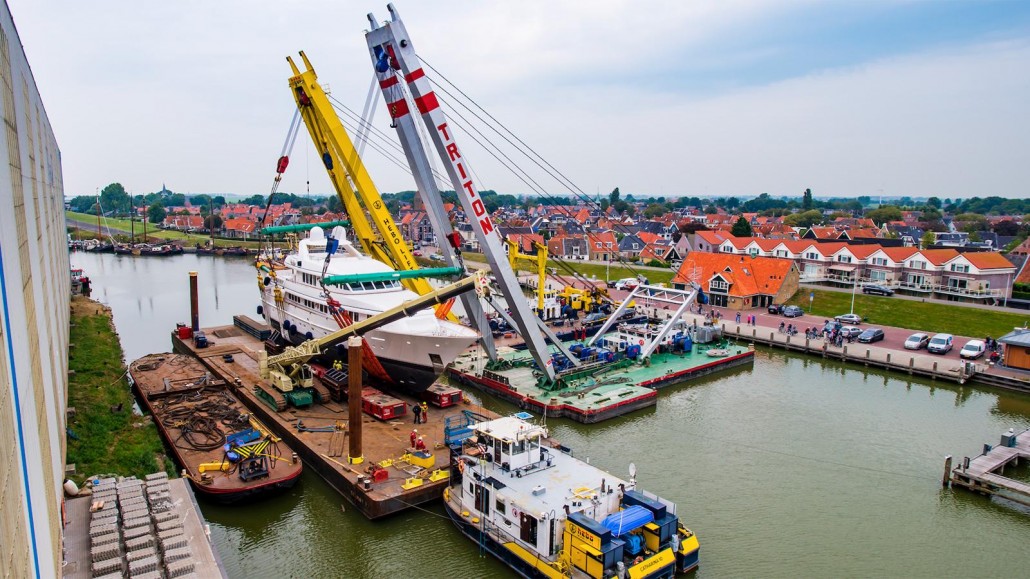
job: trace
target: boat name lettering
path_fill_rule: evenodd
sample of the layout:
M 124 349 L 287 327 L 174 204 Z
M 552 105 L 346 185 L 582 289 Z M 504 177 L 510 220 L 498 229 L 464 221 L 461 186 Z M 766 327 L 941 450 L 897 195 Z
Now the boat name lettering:
M 656 555 L 630 568 L 629 573 L 631 579 L 642 578 L 650 575 L 650 572 L 675 563 L 675 558 L 670 549 L 665 549 Z

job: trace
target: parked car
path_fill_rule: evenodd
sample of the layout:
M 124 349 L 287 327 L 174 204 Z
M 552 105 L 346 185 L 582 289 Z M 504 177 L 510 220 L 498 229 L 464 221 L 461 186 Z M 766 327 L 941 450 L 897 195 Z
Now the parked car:
M 784 306 L 779 304 L 772 304 L 768 306 L 768 313 L 778 315 L 782 314 Z
M 856 338 L 864 332 L 860 328 L 853 326 L 842 326 L 839 331 L 845 339 L 852 338 Z
M 916 333 L 907 338 L 904 344 L 904 349 L 919 350 L 928 346 L 930 339 L 929 335 L 925 333 Z
M 412 251 L 412 255 L 416 257 L 420 257 L 423 255 L 421 251 L 417 249 L 416 249 Z
M 891 296 L 894 294 L 894 290 L 890 288 L 881 285 L 875 284 L 863 286 L 862 292 L 866 294 L 873 294 L 885 296 Z
M 804 313 L 803 309 L 798 306 L 789 305 L 782 308 L 782 316 L 790 318 L 799 317 L 805 314 Z
M 435 253 L 431 255 L 430 254 L 429 259 L 436 261 L 444 261 L 444 259 L 442 255 L 438 253 Z
M 984 355 L 986 351 L 986 345 L 984 341 L 980 340 L 969 340 L 962 348 L 959 354 L 961 358 L 970 359 L 976 359 Z
M 932 337 L 927 347 L 928 352 L 939 354 L 945 354 L 952 350 L 954 338 L 951 334 L 938 333 Z
M 635 278 L 624 278 L 615 282 L 614 289 L 623 290 L 633 290 L 639 285 L 639 281 Z
M 844 323 L 856 325 L 861 324 L 862 320 L 861 316 L 852 313 L 840 315 L 835 317 L 835 320 Z
M 883 340 L 884 338 L 884 333 L 882 329 L 876 328 L 868 328 L 859 335 L 857 339 L 859 342 L 866 343 L 871 343 Z

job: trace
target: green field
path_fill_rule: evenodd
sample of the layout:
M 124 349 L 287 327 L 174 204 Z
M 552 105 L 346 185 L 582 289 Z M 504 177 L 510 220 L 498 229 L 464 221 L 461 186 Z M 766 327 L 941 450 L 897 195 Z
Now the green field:
M 147 238 L 172 241 L 181 240 L 186 245 L 204 244 L 212 238 L 205 234 L 194 234 L 172 230 L 162 230 L 149 223 L 147 229 Z M 132 225 L 129 220 L 106 218 L 101 223 L 102 233 L 106 236 L 109 227 L 113 236 L 120 239 L 122 236 L 127 242 L 132 230 Z M 66 211 L 67 218 L 89 224 L 87 228 L 77 230 L 72 236 L 78 239 L 96 238 L 96 216 L 87 214 Z M 251 248 L 259 247 L 259 242 L 219 238 L 215 237 L 214 241 L 215 245 L 221 247 L 241 246 Z M 134 227 L 137 241 L 142 241 L 143 227 L 142 222 L 136 222 Z
M 876 324 L 913 329 L 931 333 L 943 332 L 963 336 L 980 338 L 988 335 L 997 338 L 1030 321 L 1030 311 L 1025 315 L 964 306 L 908 300 L 894 297 L 870 296 L 858 293 L 855 297 L 855 312 L 863 317 L 865 324 Z M 815 297 L 811 304 L 811 313 L 828 319 L 851 311 L 852 293 L 802 289 L 786 303 L 802 307 L 805 311 L 809 311 L 809 293 L 814 293 Z
M 126 380 L 123 353 L 113 327 L 110 311 L 97 303 L 77 296 L 72 303 L 69 360 L 68 406 L 75 409 L 75 416 L 68 421 L 67 462 L 76 464 L 79 482 L 94 474 L 145 475 L 163 469 L 174 475 L 174 465 L 163 455 L 163 446 L 155 425 L 150 419 L 132 414 L 133 399 Z

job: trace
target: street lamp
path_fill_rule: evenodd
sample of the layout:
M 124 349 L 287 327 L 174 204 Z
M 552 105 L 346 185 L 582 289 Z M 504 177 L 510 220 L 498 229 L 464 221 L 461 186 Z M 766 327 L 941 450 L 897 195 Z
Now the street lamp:
M 851 311 L 850 313 L 854 314 L 854 309 L 855 297 L 857 285 L 857 279 L 854 275 L 854 272 L 852 272 L 852 276 L 853 287 L 851 305 Z

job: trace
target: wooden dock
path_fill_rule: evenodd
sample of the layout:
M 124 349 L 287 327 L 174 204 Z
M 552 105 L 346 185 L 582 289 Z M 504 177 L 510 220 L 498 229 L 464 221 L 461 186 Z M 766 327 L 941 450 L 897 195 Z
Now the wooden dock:
M 1011 430 L 1001 436 L 1000 444 L 996 446 L 984 444 L 984 452 L 974 458 L 964 457 L 960 465 L 948 473 L 951 463 L 951 457 L 946 458 L 945 481 L 988 496 L 997 496 L 1030 507 L 1030 485 L 1004 476 L 1006 466 L 1018 464 L 1020 459 L 1030 459 L 1030 428 L 1019 433 Z
M 428 423 L 414 425 L 410 408 L 416 401 L 410 396 L 395 391 L 390 394 L 405 402 L 409 411 L 398 419 L 383 421 L 362 413 L 362 463 L 352 463 L 348 460 L 345 439 L 354 426 L 349 424 L 347 402 L 332 402 L 276 412 L 254 393 L 254 388 L 261 380 L 258 365 L 258 354 L 264 343 L 238 327 L 228 325 L 203 329 L 211 344 L 206 348 L 196 348 L 192 340 L 179 338 L 173 332 L 172 341 L 175 352 L 193 355 L 212 373 L 235 387 L 236 395 L 248 409 L 295 450 L 307 467 L 316 472 L 369 518 L 376 519 L 440 498 L 448 483 L 451 458 L 445 443 L 444 426 L 448 417 L 460 417 L 465 410 L 493 418 L 497 415 L 478 406 L 464 403 L 443 409 L 430 406 Z M 415 427 L 431 453 L 426 458 L 411 454 L 409 435 Z

